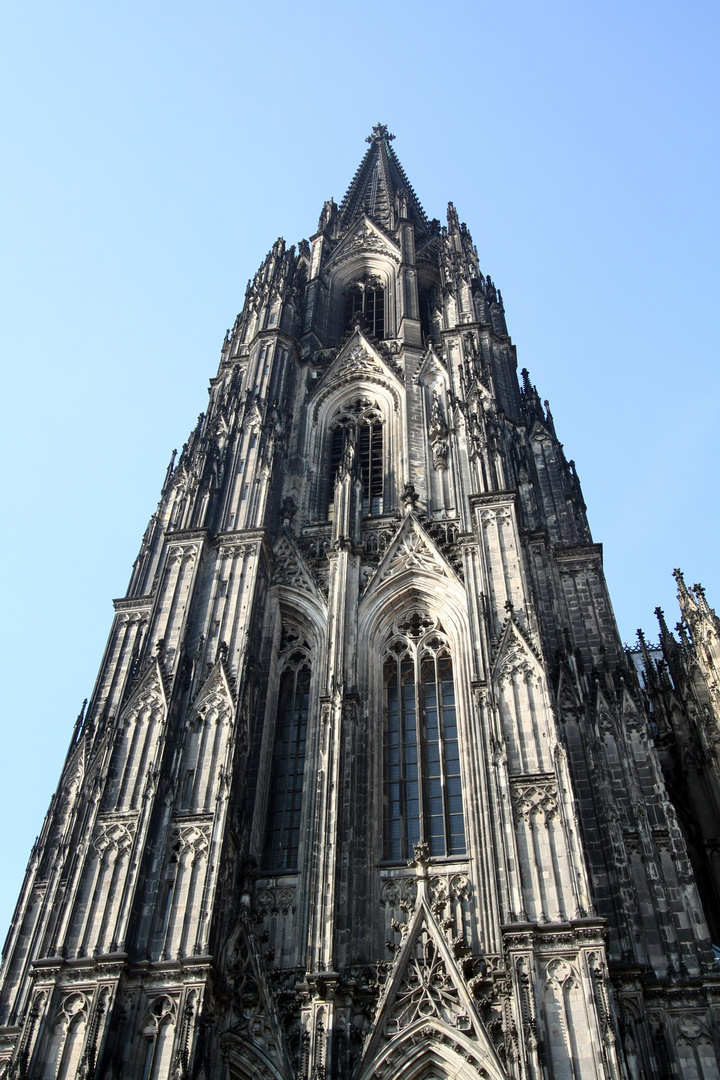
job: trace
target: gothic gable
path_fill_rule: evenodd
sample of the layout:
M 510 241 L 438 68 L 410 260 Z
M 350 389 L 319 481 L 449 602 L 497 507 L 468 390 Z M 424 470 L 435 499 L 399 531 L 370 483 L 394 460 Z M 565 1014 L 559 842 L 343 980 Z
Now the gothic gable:
M 224 968 L 232 999 L 229 1028 L 221 1039 L 224 1058 L 233 1065 L 232 1077 L 261 1077 L 265 1080 L 279 1080 L 293 1076 L 288 1062 L 284 1037 L 278 1021 L 271 991 L 267 984 L 255 939 L 245 918 L 241 917 L 226 946 Z
M 543 672 L 541 661 L 535 648 L 513 614 L 511 613 L 506 622 L 495 651 L 493 666 L 493 680 L 501 682 L 519 670 L 527 674 L 542 678 Z
M 81 785 L 86 774 L 92 751 L 92 746 L 85 732 L 81 732 L 78 739 L 69 751 L 61 775 L 60 786 L 64 791 L 77 790 Z
M 481 1021 L 452 949 L 431 910 L 428 878 L 419 876 L 415 911 L 409 924 L 402 928 L 403 938 L 393 969 L 379 1003 L 375 1021 L 367 1039 L 358 1075 L 363 1080 L 378 1077 L 403 1076 L 412 1061 L 414 1076 L 419 1057 L 425 1057 L 439 1069 L 431 1075 L 463 1076 L 464 1064 L 470 1062 L 475 1067 L 466 1074 L 477 1076 L 476 1069 L 485 1069 L 483 1075 L 499 1078 L 505 1075 L 490 1039 Z
M 294 539 L 286 528 L 274 546 L 275 564 L 273 579 L 276 584 L 292 588 L 302 593 L 310 594 L 325 607 L 326 601 L 303 555 L 297 546 Z
M 124 721 L 130 716 L 139 713 L 146 707 L 154 711 L 158 709 L 165 711 L 167 707 L 167 693 L 164 674 L 162 670 L 159 657 L 155 656 L 132 690 L 129 698 L 125 704 L 121 716 Z
M 647 720 L 636 704 L 627 686 L 623 684 L 621 696 L 621 712 L 623 725 L 627 730 L 636 731 L 642 734 L 646 734 L 647 730 Z
M 414 571 L 442 578 L 449 582 L 459 582 L 457 575 L 429 535 L 423 528 L 415 514 L 411 512 L 407 514 L 389 545 L 367 589 L 368 595 L 390 580 L 400 578 L 406 571 Z
M 578 718 L 582 715 L 584 707 L 582 698 L 577 684 L 577 680 L 570 668 L 566 660 L 561 660 L 556 696 L 557 707 L 559 714 L 566 719 Z
M 432 343 L 430 343 L 420 364 L 413 378 L 414 383 L 422 385 L 426 382 L 432 382 L 440 378 L 447 384 L 448 378 L 448 374 L 445 365 L 437 353 Z
M 602 736 L 608 734 L 615 736 L 615 729 L 614 725 L 615 717 L 615 711 L 611 706 L 606 696 L 598 684 L 595 705 L 595 717 L 598 734 Z
M 225 657 L 225 650 L 223 649 L 193 701 L 193 711 L 196 716 L 204 716 L 213 711 L 217 712 L 219 717 L 230 722 L 234 719 L 236 700 L 234 681 L 229 674 Z
M 529 438 L 532 443 L 548 443 L 555 444 L 557 440 L 552 433 L 548 430 L 547 426 L 536 420 L 533 425 Z
M 399 247 L 385 235 L 369 217 L 364 215 L 341 241 L 326 264 L 328 268 L 338 266 L 345 261 L 360 254 L 384 255 L 399 264 L 401 260 L 401 255 Z
M 326 398 L 340 387 L 362 380 L 379 383 L 389 388 L 396 408 L 399 403 L 398 390 L 402 388 L 398 375 L 364 335 L 360 329 L 356 329 L 349 339 L 339 351 L 332 364 L 322 377 L 312 393 L 314 399 L 313 412 L 313 422 L 317 421 L 319 410 Z

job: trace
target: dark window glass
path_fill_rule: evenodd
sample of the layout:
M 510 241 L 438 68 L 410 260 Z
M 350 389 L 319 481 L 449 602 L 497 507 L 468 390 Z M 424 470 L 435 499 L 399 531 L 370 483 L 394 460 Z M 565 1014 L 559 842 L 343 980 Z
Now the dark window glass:
M 146 1047 L 143 1067 L 142 1080 L 149 1080 L 150 1072 L 152 1064 L 154 1047 L 154 1039 L 148 1039 L 146 1043 Z
M 363 314 L 363 293 L 357 289 L 351 289 L 345 294 L 344 317 L 344 331 L 347 332 L 353 328 L 353 321 L 356 314 Z
M 165 904 L 161 930 L 162 935 L 166 932 L 172 907 L 173 896 L 174 892 L 174 882 L 171 881 L 167 883 L 166 891 Z
M 182 809 L 188 809 L 191 804 L 193 791 L 195 771 L 193 770 L 187 770 L 186 772 L 185 783 L 182 802 Z
M 386 715 L 385 742 L 385 804 L 386 808 L 385 859 L 400 861 L 411 856 L 413 844 L 422 839 L 428 842 L 432 856 L 464 854 L 466 850 L 454 688 L 451 659 L 445 651 L 436 656 L 427 654 L 421 661 L 419 671 L 407 654 L 401 658 L 389 660 L 385 666 Z
M 338 426 L 332 431 L 331 451 L 330 474 L 331 493 L 330 498 L 332 502 L 336 476 L 342 460 L 345 447 L 345 441 L 347 428 L 343 426 Z
M 378 338 L 382 339 L 384 335 L 384 291 L 380 288 L 365 291 L 365 316 L 367 328 L 370 334 Z
M 383 427 L 377 414 L 372 414 L 359 416 L 357 420 L 348 418 L 334 428 L 331 435 L 328 504 L 331 509 L 334 504 L 334 492 L 337 473 L 343 458 L 347 441 L 352 430 L 355 436 L 355 445 L 362 483 L 363 516 L 376 516 L 383 513 L 384 475 L 383 448 Z
M 297 671 L 287 670 L 282 674 L 279 695 L 274 754 L 265 847 L 265 863 L 268 869 L 277 872 L 296 870 L 298 863 L 302 793 L 310 683 L 310 669 L 306 665 Z
M 382 513 L 383 485 L 383 429 L 380 423 L 365 422 L 359 426 L 359 452 L 363 489 L 363 514 L 376 515 Z
M 361 316 L 361 326 L 370 335 L 380 339 L 384 338 L 385 322 L 385 297 L 383 288 L 378 285 L 370 285 L 358 283 L 350 287 L 345 295 L 344 314 L 344 329 L 346 333 L 353 329 L 355 316 Z
M 423 343 L 431 336 L 431 321 L 429 297 L 427 293 L 420 295 L 419 301 L 420 311 L 421 332 Z

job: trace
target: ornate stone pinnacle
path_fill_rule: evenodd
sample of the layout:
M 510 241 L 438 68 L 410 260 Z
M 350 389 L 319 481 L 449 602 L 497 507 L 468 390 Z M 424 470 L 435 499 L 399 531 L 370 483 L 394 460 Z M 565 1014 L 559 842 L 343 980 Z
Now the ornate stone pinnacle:
M 422 840 L 413 845 L 414 854 L 414 858 L 408 862 L 408 867 L 419 867 L 422 871 L 429 864 L 430 854 L 429 844 Z
M 372 143 L 384 140 L 389 142 L 395 139 L 394 135 L 389 133 L 386 125 L 378 123 L 373 127 L 371 135 L 367 137 L 365 141 L 372 144 Z

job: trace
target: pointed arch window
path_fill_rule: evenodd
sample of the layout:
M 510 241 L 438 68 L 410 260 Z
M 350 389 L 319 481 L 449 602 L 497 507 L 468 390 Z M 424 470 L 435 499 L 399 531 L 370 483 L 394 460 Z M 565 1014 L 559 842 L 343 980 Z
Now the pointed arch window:
M 385 859 L 399 861 L 410 857 L 414 844 L 422 840 L 428 843 L 431 855 L 439 857 L 464 854 L 466 849 L 453 666 L 446 640 L 433 620 L 416 614 L 399 626 L 389 646 L 384 665 L 385 715 Z
M 362 516 L 378 516 L 384 512 L 384 489 L 385 475 L 383 441 L 383 419 L 379 407 L 368 399 L 359 398 L 346 404 L 334 418 L 331 429 L 329 482 L 328 517 L 333 517 L 335 483 L 338 471 L 350 440 L 354 443 L 359 472 L 362 483 Z
M 368 276 L 351 284 L 345 292 L 344 301 L 344 333 L 350 332 L 357 322 L 368 334 L 382 340 L 385 335 L 385 294 L 380 278 Z
M 268 870 L 275 872 L 294 872 L 298 865 L 306 739 L 310 692 L 311 670 L 306 648 L 294 647 L 286 657 L 280 680 L 268 812 L 266 829 L 264 862 Z

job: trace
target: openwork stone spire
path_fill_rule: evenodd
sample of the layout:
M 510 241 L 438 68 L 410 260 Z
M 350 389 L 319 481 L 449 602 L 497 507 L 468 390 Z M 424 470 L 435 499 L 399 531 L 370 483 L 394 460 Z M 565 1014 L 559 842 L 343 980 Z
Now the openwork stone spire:
M 347 227 L 364 212 L 386 229 L 393 229 L 401 218 L 410 218 L 418 228 L 424 231 L 428 228 L 426 215 L 390 143 L 395 137 L 384 124 L 377 123 L 366 140 L 370 145 L 340 206 L 340 227 Z

